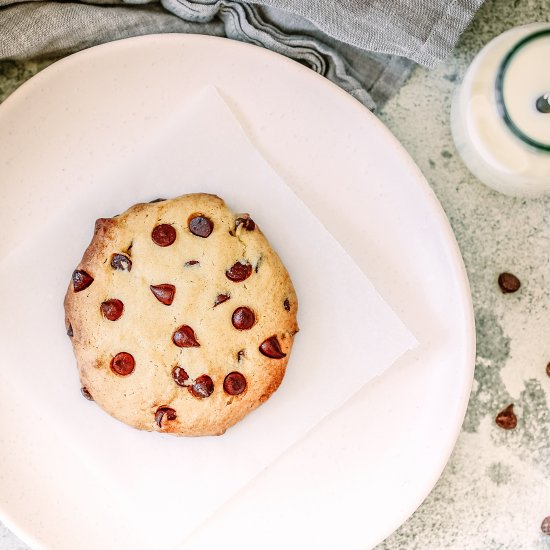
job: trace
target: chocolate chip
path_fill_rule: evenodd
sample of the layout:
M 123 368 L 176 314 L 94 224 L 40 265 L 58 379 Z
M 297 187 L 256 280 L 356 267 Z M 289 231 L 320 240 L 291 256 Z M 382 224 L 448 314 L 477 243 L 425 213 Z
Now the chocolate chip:
M 114 269 L 118 270 L 122 270 L 131 271 L 132 267 L 132 262 L 129 257 L 123 254 L 116 253 L 112 255 L 111 260 L 111 265 Z
M 511 404 L 503 410 L 497 414 L 495 421 L 498 426 L 502 428 L 507 430 L 514 429 L 517 425 L 517 418 L 513 410 L 514 405 Z
M 237 361 L 240 362 L 245 355 L 245 350 L 239 350 L 237 354 Z
M 92 401 L 94 400 L 88 389 L 84 386 L 82 387 L 81 388 L 81 393 L 87 400 Z
M 172 244 L 176 239 L 176 231 L 172 225 L 166 224 L 156 225 L 151 234 L 152 241 L 159 246 L 166 247 Z
M 158 203 L 161 202 L 163 202 L 167 199 L 162 198 L 159 198 L 149 201 L 150 204 Z
M 74 336 L 73 329 L 71 323 L 69 323 L 66 331 L 68 336 L 71 338 Z
M 541 529 L 542 533 L 546 535 L 550 535 L 550 516 L 548 516 L 544 518 L 541 524 Z
M 232 372 L 226 376 L 224 380 L 223 387 L 225 392 L 231 395 L 238 395 L 242 393 L 246 389 L 247 385 L 245 377 L 241 373 L 237 372 Z
M 546 367 L 546 373 L 550 378 L 550 363 L 548 363 Z
M 135 365 L 135 361 L 132 355 L 128 353 L 124 352 L 120 352 L 112 358 L 110 365 L 112 371 L 122 376 L 126 376 L 131 374 L 134 370 Z
M 235 224 L 235 230 L 237 230 L 241 225 L 245 230 L 249 231 L 253 231 L 255 229 L 256 225 L 254 221 L 252 220 L 248 214 L 243 214 L 243 216 L 236 219 Z
M 239 307 L 233 312 L 232 319 L 232 323 L 235 328 L 239 330 L 248 330 L 254 325 L 255 321 L 255 315 L 253 311 L 247 307 Z
M 175 420 L 177 417 L 176 411 L 172 408 L 164 406 L 158 408 L 155 414 L 155 421 L 159 428 L 162 428 L 162 423 L 165 417 L 169 421 Z
M 200 347 L 200 345 L 196 339 L 195 333 L 191 327 L 187 325 L 181 325 L 174 333 L 172 339 L 175 345 L 179 347 Z
M 150 285 L 150 289 L 155 297 L 159 301 L 165 305 L 171 305 L 173 301 L 175 295 L 176 289 L 174 285 L 168 284 L 162 284 L 158 285 Z
M 241 282 L 247 279 L 251 275 L 252 271 L 252 266 L 247 263 L 236 262 L 231 268 L 226 271 L 227 278 L 234 282 Z
M 279 342 L 276 336 L 274 335 L 265 340 L 260 346 L 259 349 L 262 354 L 270 358 L 280 359 L 286 356 L 286 354 L 282 352 Z
M 188 387 L 189 392 L 194 396 L 201 399 L 209 397 L 213 393 L 214 389 L 214 385 L 212 379 L 207 375 L 202 375 L 196 379 L 192 385 Z
M 172 371 L 172 377 L 176 383 L 177 384 L 181 386 L 186 386 L 185 382 L 189 379 L 189 376 L 183 368 L 179 366 L 176 366 Z
M 213 222 L 207 217 L 201 214 L 193 214 L 188 221 L 188 226 L 191 233 L 199 237 L 206 238 L 212 233 L 213 227 Z
M 199 264 L 199 261 L 197 260 L 191 260 L 187 262 L 186 261 L 185 266 L 191 266 Z
M 286 311 L 290 311 L 290 303 L 288 298 L 287 297 L 284 301 L 283 306 L 284 304 L 284 308 Z
M 521 284 L 520 280 L 513 274 L 504 272 L 499 275 L 498 280 L 498 284 L 500 288 L 503 293 L 513 293 L 520 289 Z
M 114 321 L 120 318 L 123 312 L 124 307 L 122 301 L 118 299 L 111 299 L 101 303 L 100 309 L 103 316 L 110 321 Z
M 230 299 L 230 296 L 225 294 L 219 294 L 216 298 L 214 302 L 214 307 L 215 307 Z
M 79 292 L 87 288 L 92 284 L 94 280 L 86 271 L 82 270 L 75 270 L 72 275 L 73 288 L 75 292 Z

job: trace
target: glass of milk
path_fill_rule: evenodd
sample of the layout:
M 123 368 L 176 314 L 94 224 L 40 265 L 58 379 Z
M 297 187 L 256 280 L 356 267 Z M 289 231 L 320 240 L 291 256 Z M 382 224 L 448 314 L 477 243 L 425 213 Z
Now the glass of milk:
M 536 196 L 550 192 L 550 23 L 541 23 L 514 28 L 495 38 L 484 47 L 471 64 L 453 101 L 451 117 L 451 126 L 457 150 L 472 173 L 485 184 L 505 194 L 517 196 Z

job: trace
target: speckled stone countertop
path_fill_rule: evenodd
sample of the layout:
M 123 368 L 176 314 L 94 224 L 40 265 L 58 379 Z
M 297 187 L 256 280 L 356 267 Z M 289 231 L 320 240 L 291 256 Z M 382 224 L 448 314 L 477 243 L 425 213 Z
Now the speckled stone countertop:
M 487 0 L 449 60 L 432 72 L 418 68 L 400 92 L 384 106 L 379 116 L 403 144 L 424 173 L 439 199 L 454 229 L 469 276 L 476 316 L 478 345 L 474 386 L 462 431 L 451 459 L 435 488 L 413 516 L 380 546 L 378 550 L 417 549 L 550 550 L 550 536 L 541 533 L 541 522 L 550 512 L 550 377 L 545 371 L 550 359 L 550 236 L 550 197 L 538 199 L 515 199 L 498 194 L 478 182 L 467 170 L 457 155 L 451 136 L 449 117 L 451 99 L 473 57 L 491 38 L 514 26 L 537 21 L 550 22 L 549 0 Z M 7 63 L 0 63 L 0 101 L 49 62 Z M 495 415 L 512 402 L 518 419 L 516 429 L 506 431 L 495 424 Z M 520 291 L 504 295 L 497 286 L 498 274 L 504 271 L 512 272 L 522 281 Z M 0 524 L 0 550 L 22 550 L 28 548 Z

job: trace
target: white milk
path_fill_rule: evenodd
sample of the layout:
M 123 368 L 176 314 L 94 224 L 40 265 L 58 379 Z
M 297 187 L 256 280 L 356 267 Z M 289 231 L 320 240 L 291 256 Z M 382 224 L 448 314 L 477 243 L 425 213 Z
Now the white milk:
M 467 166 L 477 178 L 494 189 L 510 195 L 523 196 L 536 196 L 550 191 L 550 112 L 543 112 L 550 109 L 550 23 L 528 25 L 512 29 L 494 39 L 484 47 L 469 67 L 453 103 L 451 119 L 453 135 L 457 149 Z M 524 40 L 523 45 L 517 45 Z

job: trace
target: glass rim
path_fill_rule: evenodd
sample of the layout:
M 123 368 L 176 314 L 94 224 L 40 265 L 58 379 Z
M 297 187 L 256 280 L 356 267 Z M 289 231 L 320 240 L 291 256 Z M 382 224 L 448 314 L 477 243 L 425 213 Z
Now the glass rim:
M 550 143 L 544 143 L 534 139 L 529 136 L 518 127 L 512 119 L 506 106 L 503 90 L 503 85 L 507 70 L 511 62 L 515 56 L 526 44 L 545 36 L 550 35 L 550 28 L 536 31 L 526 36 L 515 44 L 508 52 L 502 61 L 498 69 L 495 84 L 496 105 L 499 113 L 506 125 L 514 135 L 529 145 L 539 150 L 550 152 Z

